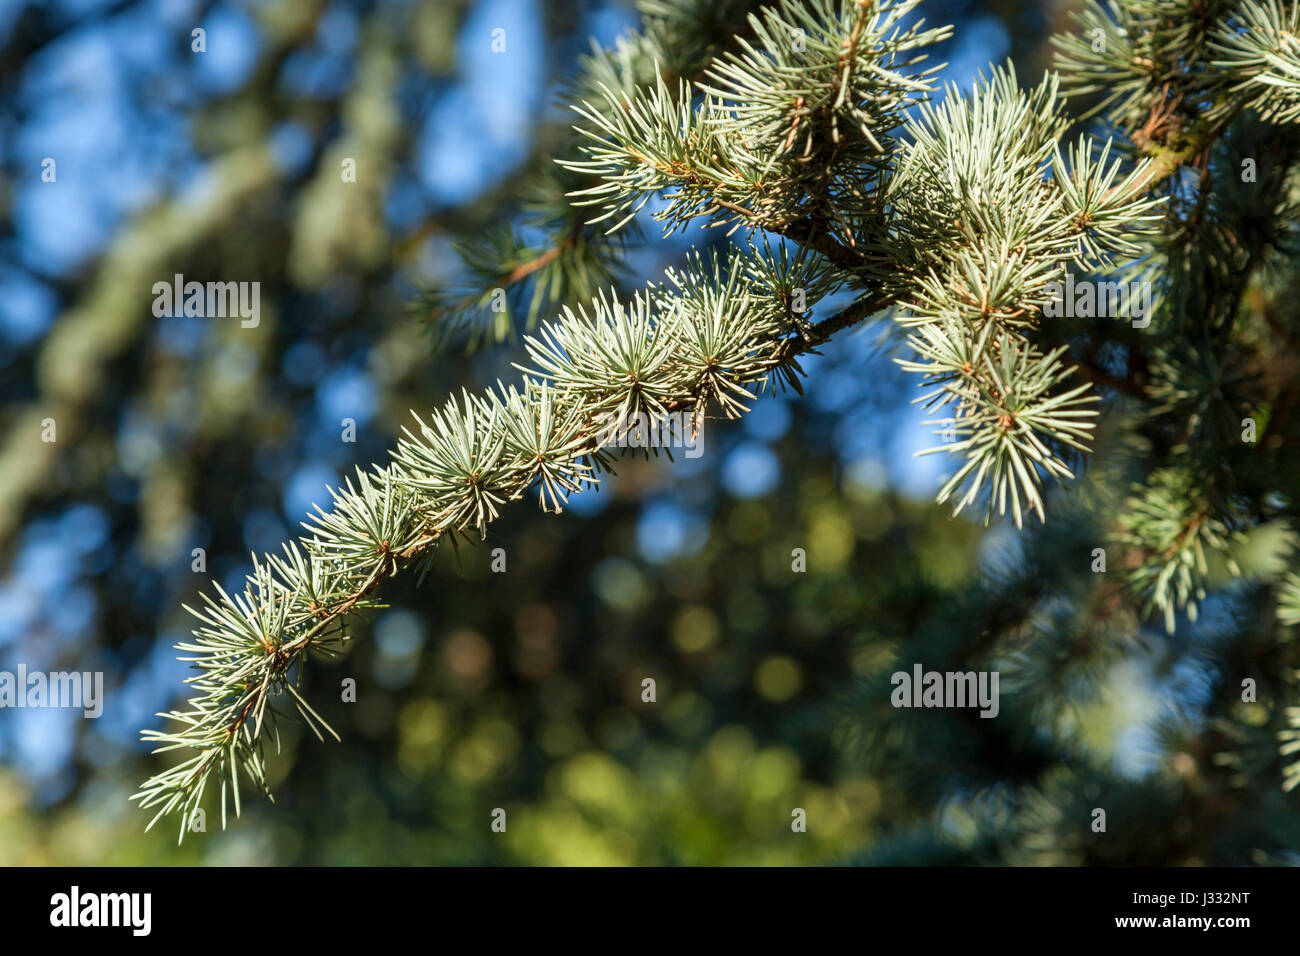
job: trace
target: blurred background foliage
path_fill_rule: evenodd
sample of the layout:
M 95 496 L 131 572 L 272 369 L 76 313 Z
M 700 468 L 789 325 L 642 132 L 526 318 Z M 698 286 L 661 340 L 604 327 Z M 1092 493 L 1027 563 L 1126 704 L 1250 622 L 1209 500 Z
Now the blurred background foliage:
M 514 348 L 445 349 L 422 314 L 430 290 L 460 290 L 467 280 L 454 245 L 512 223 L 527 232 L 528 180 L 549 167 L 566 124 L 562 85 L 592 37 L 608 44 L 638 18 L 621 0 L 249 0 L 3 0 L 0 16 L 0 668 L 103 670 L 108 700 L 99 721 L 61 710 L 0 711 L 0 864 L 537 863 L 1083 862 L 1091 858 L 1061 826 L 1070 803 L 1111 787 L 1170 824 L 1145 862 L 1250 858 L 1251 848 L 1286 846 L 1297 826 L 1289 810 L 1250 830 L 1248 802 L 1219 807 L 1248 832 L 1195 846 L 1193 819 L 1138 747 L 1207 665 L 1186 642 L 1165 671 L 1113 665 L 1134 634 L 1009 661 L 1005 682 L 1055 691 L 1062 674 L 1087 686 L 1045 715 L 1042 695 L 1003 701 L 1006 723 L 950 713 L 923 730 L 921 713 L 880 708 L 882 682 L 896 666 L 959 664 L 1030 601 L 1064 581 L 1059 554 L 1090 551 L 1087 520 L 1026 538 L 949 517 L 930 502 L 944 463 L 911 455 L 931 442 L 878 330 L 842 337 L 807 362 L 808 395 L 764 399 L 739 423 L 712 423 L 700 459 L 633 461 L 559 517 L 512 507 L 480 547 L 443 552 L 422 588 L 399 577 L 342 659 L 310 668 L 307 693 L 344 741 L 323 743 L 295 728 L 270 766 L 277 803 L 246 799 L 244 816 L 223 833 L 215 814 L 178 849 L 170 827 L 149 834 L 129 795 L 154 764 L 137 735 L 179 693 L 185 672 L 172 647 L 190 627 L 183 608 L 211 578 L 237 588 L 253 551 L 274 550 L 353 465 L 383 460 L 410 411 L 435 407 L 450 390 L 507 377 Z M 964 84 L 984 65 L 1012 56 L 1023 77 L 1039 75 L 1070 4 L 934 0 L 926 19 L 957 24 L 945 77 Z M 188 280 L 261 282 L 261 324 L 151 315 L 152 285 L 179 272 Z M 697 235 L 629 247 L 622 281 L 634 286 L 677 261 Z M 1010 840 L 1000 801 L 1029 782 Z M 807 573 L 791 573 L 791 549 L 806 549 Z M 488 828 L 494 807 L 508 811 L 506 834 Z M 40 442 L 42 419 L 56 419 L 58 442 Z M 808 833 L 791 833 L 792 809 L 807 811 Z M 507 550 L 507 573 L 490 572 L 495 547 Z M 43 158 L 57 160 L 57 182 L 41 182 Z M 206 53 L 190 52 L 193 28 L 206 30 Z M 356 183 L 340 182 L 342 160 L 356 160 Z M 657 681 L 657 702 L 640 700 L 644 677 Z M 206 573 L 191 570 L 192 548 L 206 549 Z M 355 704 L 337 691 L 347 677 L 358 682 Z M 343 419 L 356 421 L 356 442 L 341 440 Z

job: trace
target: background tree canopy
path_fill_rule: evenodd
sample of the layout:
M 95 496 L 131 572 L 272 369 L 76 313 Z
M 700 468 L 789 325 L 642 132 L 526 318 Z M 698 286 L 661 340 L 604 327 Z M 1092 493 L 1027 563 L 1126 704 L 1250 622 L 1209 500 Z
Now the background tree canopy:
M 913 457 L 934 443 L 898 359 L 911 357 L 904 328 L 877 322 L 801 357 L 805 389 L 762 398 L 737 422 L 710 421 L 699 458 L 628 457 L 559 516 L 509 507 L 478 543 L 438 552 L 422 582 L 402 574 L 352 626 L 344 654 L 305 668 L 303 692 L 342 742 L 288 724 L 265 766 L 276 804 L 246 793 L 240 817 L 177 840 L 127 799 L 162 764 L 138 738 L 178 699 L 187 670 L 174 649 L 195 625 L 183 608 L 214 583 L 238 594 L 254 554 L 274 552 L 356 467 L 384 461 L 411 417 L 443 407 L 448 395 L 517 379 L 521 334 L 611 285 L 627 296 L 698 248 L 725 249 L 725 230 L 690 225 L 667 239 L 649 219 L 667 203 L 653 198 L 630 228 L 609 236 L 584 229 L 581 208 L 557 216 L 553 198 L 584 184 L 571 128 L 577 69 L 600 76 L 590 39 L 635 67 L 627 30 L 664 31 L 681 61 L 654 64 L 663 76 L 695 80 L 689 64 L 738 49 L 756 2 L 517 0 L 382 2 L 14 2 L 0 10 L 0 364 L 0 669 L 104 671 L 107 702 L 99 720 L 61 709 L 0 710 L 0 863 L 579 863 L 1294 863 L 1300 821 L 1286 749 L 1300 661 L 1275 587 L 1294 564 L 1291 391 L 1271 391 L 1264 409 L 1250 382 L 1294 379 L 1293 216 L 1262 205 L 1292 194 L 1295 136 L 1241 124 L 1223 136 L 1222 179 L 1197 194 L 1195 168 L 1169 188 L 1187 234 L 1180 287 L 1209 282 L 1207 297 L 1248 313 L 1273 362 L 1244 370 L 1156 355 L 1142 368 L 1080 321 L 1071 329 L 1110 411 L 1081 479 L 1053 491 L 1048 525 L 950 514 L 932 501 L 954 469 L 945 456 Z M 1268 502 L 1233 546 L 1162 586 L 1181 596 L 1156 605 L 1116 583 L 1124 572 L 1105 525 L 1130 511 L 1129 554 L 1148 548 L 1152 527 L 1196 496 L 1171 472 L 1124 505 L 1151 445 L 1235 443 L 1242 402 L 1266 417 Z M 930 58 L 961 91 L 1007 58 L 1027 88 L 1052 64 L 1051 34 L 1091 39 L 1079 5 L 925 0 L 927 25 L 955 25 Z M 889 674 L 917 663 L 937 670 L 1000 670 L 1001 715 L 892 708 Z M 153 285 L 179 274 L 189 281 L 259 281 L 260 322 L 153 314 Z M 1075 103 L 1118 125 L 1149 77 L 1115 98 L 1084 84 Z M 1141 433 L 1151 405 L 1190 424 L 1182 437 Z M 1259 157 L 1261 186 L 1235 184 L 1239 155 Z M 1209 343 L 1166 341 L 1161 348 L 1217 358 Z M 1092 830 L 1094 807 L 1108 811 L 1107 839 Z M 1096 574 L 1094 549 L 1105 545 L 1114 566 Z M 510 813 L 505 834 L 489 828 L 496 807 Z M 1246 248 L 1249 269 L 1213 250 Z M 791 832 L 792 809 L 807 811 L 807 833 Z M 1256 701 L 1241 701 L 1242 678 L 1257 682 Z M 656 679 L 657 701 L 642 701 L 643 678 Z M 791 573 L 792 550 L 807 554 L 806 572 Z

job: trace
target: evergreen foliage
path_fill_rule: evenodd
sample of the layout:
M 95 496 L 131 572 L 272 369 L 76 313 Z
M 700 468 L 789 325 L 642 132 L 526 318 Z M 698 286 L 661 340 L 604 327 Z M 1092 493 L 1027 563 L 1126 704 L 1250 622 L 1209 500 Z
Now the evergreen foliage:
M 643 29 L 588 57 L 569 92 L 577 121 L 569 152 L 533 186 L 531 213 L 547 240 L 538 248 L 505 231 L 464 250 L 473 287 L 430 301 L 442 331 L 501 341 L 515 328 L 508 312 L 484 330 L 474 317 L 499 287 L 527 306 L 527 338 L 519 382 L 452 399 L 407 430 L 386 466 L 360 470 L 278 555 L 256 556 L 243 594 L 205 597 L 194 639 L 179 648 L 198 671 L 189 705 L 145 737 L 185 757 L 141 786 L 141 805 L 185 822 L 211 785 L 239 811 L 239 778 L 265 792 L 263 749 L 287 703 L 318 733 L 331 732 L 297 690 L 303 657 L 338 652 L 349 616 L 377 605 L 380 583 L 405 568 L 424 569 L 440 544 L 484 536 L 503 506 L 536 490 L 542 509 L 559 512 L 569 495 L 597 485 L 614 460 L 599 442 L 604 422 L 643 413 L 738 417 L 764 389 L 802 388 L 799 357 L 849 327 L 889 316 L 910 354 L 898 364 L 918 381 L 954 470 L 937 497 L 958 512 L 1059 523 L 1078 554 L 1041 567 L 1086 566 L 1092 543 L 1110 550 L 1111 579 L 1072 587 L 1098 642 L 1153 619 L 1171 633 L 1229 580 L 1277 608 L 1256 622 L 1269 647 L 1268 700 L 1295 700 L 1300 579 L 1261 571 L 1249 547 L 1263 529 L 1294 525 L 1296 377 L 1286 358 L 1298 325 L 1292 309 L 1300 107 L 1300 47 L 1296 3 L 1138 0 L 1088 5 L 1075 32 L 1058 38 L 1058 71 L 1025 88 L 1010 67 L 992 67 L 968 92 L 951 87 L 934 103 L 940 69 L 926 55 L 950 31 L 923 26 L 918 0 L 780 0 L 764 6 L 714 0 L 645 0 Z M 1002 661 L 1041 701 L 1066 678 L 1043 664 L 1077 635 L 1055 618 L 1084 613 L 1037 606 L 1043 588 L 1018 576 L 943 614 L 987 621 L 977 640 L 939 651 L 926 664 Z M 1032 732 L 1028 702 L 998 730 L 1009 775 L 1030 781 L 1007 858 L 1028 862 L 1059 820 L 1063 779 Z M 1233 708 L 1234 669 L 1221 668 L 1213 760 L 1224 766 L 1276 767 L 1300 750 L 1300 706 L 1276 707 L 1252 726 Z M 727 254 L 706 251 L 626 297 L 612 289 L 628 232 L 636 234 L 648 208 L 666 236 L 695 227 L 721 229 L 732 241 Z M 1053 315 L 1052 304 L 1066 275 L 1089 281 L 1148 284 L 1153 298 L 1148 326 L 1111 315 Z M 863 724 L 882 699 L 879 685 L 860 689 L 854 720 Z M 956 761 L 948 774 L 987 781 L 989 769 Z M 1299 760 L 1278 774 L 1287 790 L 1300 783 Z M 1121 804 L 1131 786 L 1109 781 Z

